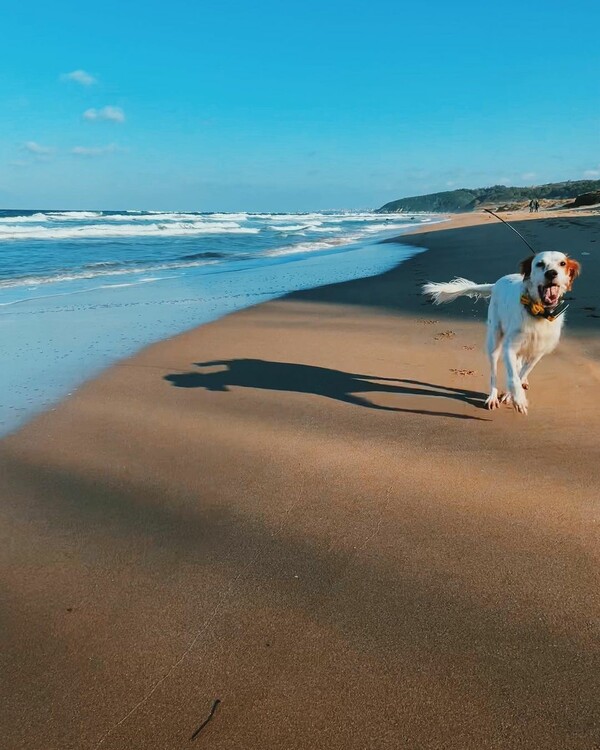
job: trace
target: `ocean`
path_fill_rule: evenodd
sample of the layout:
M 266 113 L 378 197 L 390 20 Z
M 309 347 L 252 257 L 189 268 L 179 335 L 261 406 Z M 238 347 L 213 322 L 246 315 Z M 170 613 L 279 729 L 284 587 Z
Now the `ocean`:
M 217 318 L 225 314 L 299 289 L 379 274 L 419 251 L 400 244 L 378 244 L 381 239 L 397 235 L 418 224 L 440 220 L 435 215 L 386 216 L 365 212 L 263 213 L 218 213 L 123 211 L 30 211 L 0 210 L 0 342 L 4 362 L 0 372 L 0 435 L 9 433 L 39 411 L 50 408 L 101 369 L 153 342 Z

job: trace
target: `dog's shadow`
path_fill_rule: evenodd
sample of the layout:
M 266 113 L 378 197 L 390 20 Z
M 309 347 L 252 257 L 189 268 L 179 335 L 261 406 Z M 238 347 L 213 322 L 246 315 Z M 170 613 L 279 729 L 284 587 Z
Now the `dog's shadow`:
M 198 368 L 220 367 L 225 369 L 168 374 L 163 378 L 177 388 L 201 388 L 209 391 L 226 392 L 232 387 L 242 387 L 278 391 L 311 394 L 362 407 L 385 411 L 402 412 L 453 418 L 482 420 L 482 417 L 456 413 L 378 405 L 358 394 L 369 393 L 422 396 L 460 401 L 481 408 L 486 395 L 479 392 L 448 386 L 442 386 L 416 380 L 356 374 L 328 368 L 309 365 L 267 361 L 258 359 L 232 359 L 195 363 Z

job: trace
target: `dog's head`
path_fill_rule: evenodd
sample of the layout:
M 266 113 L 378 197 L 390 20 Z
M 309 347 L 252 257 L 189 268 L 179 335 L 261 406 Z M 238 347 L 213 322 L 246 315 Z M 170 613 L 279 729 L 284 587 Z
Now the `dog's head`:
M 544 307 L 551 309 L 557 306 L 565 293 L 570 290 L 575 279 L 580 274 L 580 264 L 563 253 L 556 251 L 545 251 L 530 257 L 521 262 L 520 267 L 529 295 L 533 300 L 541 302 Z

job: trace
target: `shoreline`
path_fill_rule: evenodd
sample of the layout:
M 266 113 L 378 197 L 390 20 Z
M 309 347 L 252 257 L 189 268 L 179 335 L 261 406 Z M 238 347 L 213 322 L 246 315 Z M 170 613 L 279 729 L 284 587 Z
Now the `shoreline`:
M 595 741 L 599 698 L 600 549 L 594 491 L 600 480 L 595 447 L 600 436 L 597 291 L 598 265 L 594 244 L 600 237 L 600 217 L 542 216 L 525 228 L 532 243 L 558 243 L 583 261 L 561 347 L 533 372 L 530 417 L 520 419 L 508 408 L 491 415 L 480 407 L 488 384 L 483 343 L 485 306 L 468 300 L 433 309 L 420 297 L 420 283 L 463 275 L 487 282 L 513 270 L 524 255 L 521 241 L 494 218 L 476 225 L 440 225 L 399 239 L 429 249 L 378 276 L 305 290 L 242 311 L 152 345 L 82 386 L 75 395 L 0 442 L 0 480 L 6 683 L 14 686 L 0 716 L 10 747 L 72 748 L 118 750 L 130 745 L 159 750 L 187 742 L 217 698 L 222 704 L 202 737 L 210 748 L 321 748 L 325 750 L 412 747 L 476 750 L 485 747 L 587 750 Z
M 3 354 L 12 365 L 0 372 L 0 391 L 5 395 L 0 401 L 0 436 L 14 432 L 37 414 L 52 408 L 88 380 L 98 376 L 109 367 L 145 347 L 233 312 L 303 288 L 377 274 L 396 265 L 404 256 L 400 246 L 387 245 L 385 252 L 372 252 L 377 240 L 366 236 L 359 241 L 349 236 L 337 246 L 328 240 L 325 247 L 291 253 L 263 250 L 265 255 L 247 259 L 226 258 L 222 252 L 220 262 L 204 258 L 190 261 L 191 265 L 158 272 L 148 276 L 147 272 L 45 284 L 26 295 L 21 286 L 1 290 L 10 297 L 0 302 Z M 40 358 L 44 361 L 43 372 L 38 365 Z M 375 236 L 389 236 L 389 231 Z

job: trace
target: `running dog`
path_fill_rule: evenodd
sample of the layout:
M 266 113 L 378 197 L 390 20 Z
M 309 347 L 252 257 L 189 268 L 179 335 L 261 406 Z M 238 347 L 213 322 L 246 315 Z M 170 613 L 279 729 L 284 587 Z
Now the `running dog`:
M 497 409 L 501 403 L 511 403 L 517 412 L 527 415 L 528 405 L 526 395 L 529 374 L 542 357 L 555 349 L 559 341 L 564 321 L 564 313 L 567 306 L 563 298 L 580 272 L 580 264 L 561 252 L 548 251 L 538 253 L 521 262 L 520 273 L 503 276 L 494 284 L 476 284 L 464 278 L 458 278 L 446 283 L 426 283 L 423 288 L 423 293 L 433 299 L 435 304 L 451 302 L 461 296 L 476 298 L 490 298 L 487 327 L 487 350 L 491 371 L 490 393 L 485 403 L 488 409 Z M 498 360 L 502 352 L 507 378 L 508 392 L 499 398 L 497 384 Z

